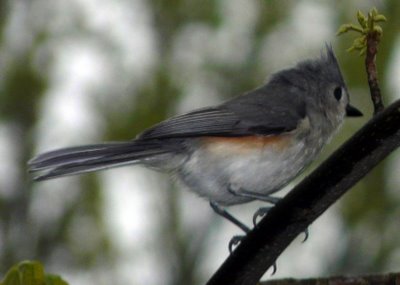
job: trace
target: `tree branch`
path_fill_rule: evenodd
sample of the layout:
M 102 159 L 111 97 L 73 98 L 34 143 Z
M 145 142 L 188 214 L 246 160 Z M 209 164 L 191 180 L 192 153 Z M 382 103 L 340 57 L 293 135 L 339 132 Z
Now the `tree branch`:
M 389 274 L 375 275 L 369 275 L 353 277 L 343 277 L 343 276 L 324 278 L 296 279 L 284 279 L 261 282 L 260 285 L 308 285 L 331 284 L 354 285 L 382 285 L 399 284 L 400 280 L 400 273 L 387 273 Z
M 400 99 L 375 116 L 361 129 L 282 199 L 241 242 L 235 250 L 226 260 L 209 281 L 208 285 L 218 284 L 243 285 L 256 284 L 269 267 L 273 265 L 275 261 L 288 245 L 327 209 L 381 161 L 400 145 Z

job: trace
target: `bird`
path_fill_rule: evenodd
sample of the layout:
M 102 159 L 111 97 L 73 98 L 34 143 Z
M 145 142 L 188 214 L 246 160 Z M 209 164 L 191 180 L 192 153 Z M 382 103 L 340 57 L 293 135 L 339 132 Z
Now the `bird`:
M 133 139 L 128 141 L 95 144 L 63 148 L 39 154 L 28 162 L 29 171 L 35 174 L 34 180 L 39 181 L 80 174 L 117 167 L 139 164 L 145 167 L 168 173 L 189 189 L 209 201 L 214 211 L 240 227 L 243 231 L 248 232 L 249 228 L 229 213 L 226 208 L 230 206 L 260 200 L 274 204 L 280 199 L 271 195 L 280 190 L 300 174 L 317 156 L 338 130 L 346 117 L 355 117 L 362 116 L 361 112 L 350 104 L 349 93 L 331 45 L 327 45 L 319 57 L 302 61 L 291 67 L 272 74 L 266 83 L 250 91 L 217 105 L 199 109 L 167 119 L 145 130 Z

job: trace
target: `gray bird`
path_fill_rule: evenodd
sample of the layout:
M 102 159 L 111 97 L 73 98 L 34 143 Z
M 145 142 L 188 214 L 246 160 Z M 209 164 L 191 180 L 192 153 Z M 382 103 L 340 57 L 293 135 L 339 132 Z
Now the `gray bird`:
M 201 109 L 168 119 L 144 131 L 131 141 L 115 143 L 106 143 L 65 148 L 38 155 L 29 162 L 30 171 L 41 173 L 34 179 L 38 181 L 117 167 L 136 164 L 169 173 L 197 194 L 209 200 L 214 210 L 246 231 L 249 229 L 225 211 L 224 207 L 256 200 L 261 200 L 274 203 L 278 200 L 270 195 L 281 189 L 300 174 L 302 170 L 314 160 L 324 146 L 338 130 L 346 116 L 362 116 L 361 112 L 349 104 L 349 94 L 332 48 L 328 45 L 325 52 L 319 58 L 300 62 L 296 66 L 274 73 L 266 84 L 254 90 L 219 105 Z

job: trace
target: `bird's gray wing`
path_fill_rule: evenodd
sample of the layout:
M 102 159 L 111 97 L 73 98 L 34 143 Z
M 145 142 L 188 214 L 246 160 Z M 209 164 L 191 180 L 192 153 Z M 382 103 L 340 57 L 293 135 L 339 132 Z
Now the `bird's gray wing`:
M 166 120 L 145 131 L 137 137 L 140 139 L 154 139 L 177 138 L 208 136 L 234 136 L 267 135 L 276 134 L 290 131 L 296 128 L 299 122 L 305 115 L 305 109 L 304 102 L 289 94 L 274 98 L 271 93 L 262 88 L 240 96 L 222 105 L 198 110 Z

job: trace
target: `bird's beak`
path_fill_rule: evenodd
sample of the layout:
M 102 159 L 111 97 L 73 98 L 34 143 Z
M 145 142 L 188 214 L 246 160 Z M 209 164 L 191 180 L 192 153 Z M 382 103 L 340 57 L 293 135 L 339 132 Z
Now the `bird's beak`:
M 358 110 L 358 109 L 354 107 L 349 104 L 346 107 L 346 116 L 351 117 L 358 117 L 363 116 L 362 112 Z

